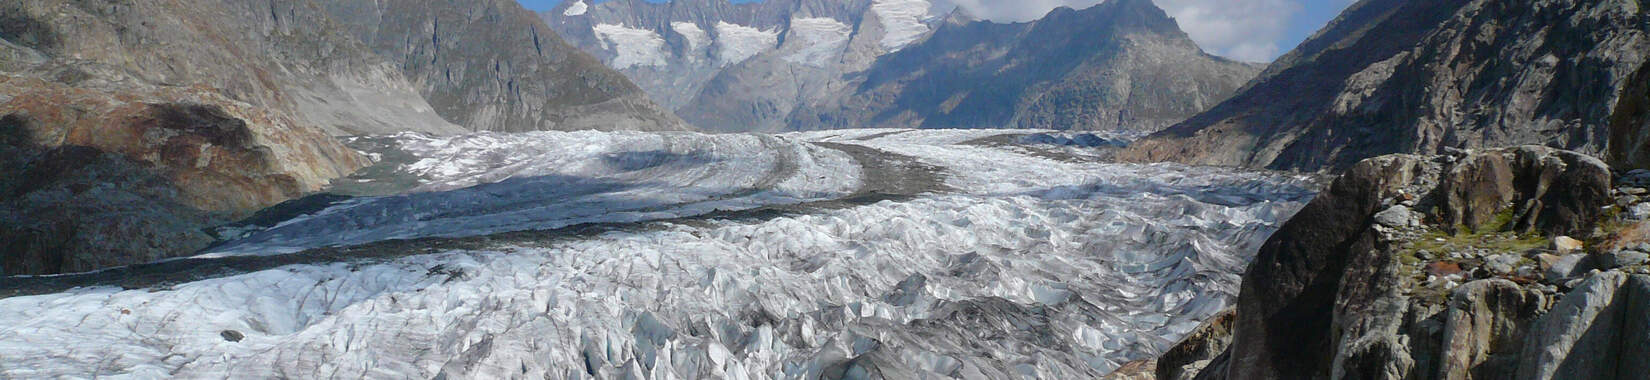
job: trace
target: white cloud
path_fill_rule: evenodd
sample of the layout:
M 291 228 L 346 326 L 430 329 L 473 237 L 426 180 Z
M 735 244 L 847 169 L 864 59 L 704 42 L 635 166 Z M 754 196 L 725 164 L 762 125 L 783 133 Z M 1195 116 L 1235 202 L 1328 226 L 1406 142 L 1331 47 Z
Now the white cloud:
M 1153 0 L 1156 4 L 1177 20 L 1190 37 L 1210 53 L 1245 61 L 1270 61 L 1283 51 L 1277 42 L 1284 37 L 1292 18 L 1298 16 L 1302 8 L 1301 1 L 1325 1 L 1321 0 Z M 1040 18 L 1056 7 L 1063 6 L 1081 9 L 1097 4 L 1101 0 L 950 0 L 979 18 L 998 22 L 1020 22 Z

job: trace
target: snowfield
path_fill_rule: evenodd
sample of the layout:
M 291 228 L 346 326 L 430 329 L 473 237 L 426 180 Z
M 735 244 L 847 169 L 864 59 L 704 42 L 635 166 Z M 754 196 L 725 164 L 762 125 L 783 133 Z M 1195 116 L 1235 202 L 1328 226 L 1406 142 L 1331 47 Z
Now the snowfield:
M 133 290 L 102 283 L 0 300 L 0 378 L 78 377 L 293 378 L 877 378 L 1089 378 L 1158 353 L 1234 298 L 1240 272 L 1264 238 L 1312 197 L 1315 186 L 1307 177 L 1176 165 L 1106 164 L 1092 144 L 1049 144 L 1097 138 L 1035 131 L 849 130 L 767 136 L 577 132 L 432 138 L 408 134 L 360 140 L 384 161 L 341 186 L 391 193 L 341 201 L 222 246 L 207 257 L 252 257 L 389 239 L 493 236 L 478 246 L 333 263 L 290 265 Z M 587 222 L 620 226 L 586 234 L 498 234 L 507 231 L 550 230 Z M 44 279 L 5 279 L 13 288 Z

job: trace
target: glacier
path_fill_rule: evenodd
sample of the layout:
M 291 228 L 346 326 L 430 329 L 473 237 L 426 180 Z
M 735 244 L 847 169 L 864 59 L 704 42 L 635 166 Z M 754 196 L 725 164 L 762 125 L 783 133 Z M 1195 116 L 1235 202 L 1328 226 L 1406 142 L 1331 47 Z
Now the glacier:
M 666 57 L 666 48 L 664 39 L 652 30 L 631 28 L 622 25 L 610 24 L 597 24 L 593 30 L 598 39 L 610 50 L 614 51 L 616 55 L 610 65 L 616 69 L 623 69 L 640 66 L 663 66 L 667 64 Z
M 1095 378 L 1129 361 L 1152 357 L 1233 299 L 1242 269 L 1265 238 L 1315 194 L 1319 181 L 1311 176 L 1165 164 L 1116 164 L 1105 159 L 1108 137 L 1048 131 L 938 130 L 838 130 L 775 135 L 614 132 L 546 132 L 435 137 L 409 133 L 357 139 L 351 144 L 378 157 L 380 164 L 335 185 L 353 196 L 257 229 L 189 261 L 315 256 L 330 249 L 374 253 L 350 260 L 302 263 L 220 274 L 196 274 L 188 281 L 101 280 L 95 274 L 3 279 L 0 320 L 0 377 L 227 378 L 799 378 Z

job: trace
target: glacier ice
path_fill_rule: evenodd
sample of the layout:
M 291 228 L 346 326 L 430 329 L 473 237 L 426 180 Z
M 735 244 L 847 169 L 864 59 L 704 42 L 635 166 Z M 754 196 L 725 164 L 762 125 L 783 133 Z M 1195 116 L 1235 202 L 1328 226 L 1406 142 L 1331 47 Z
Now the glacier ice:
M 582 0 L 576 0 L 564 10 L 563 15 L 566 16 L 578 16 L 586 14 L 588 12 L 589 6 Z
M 670 24 L 673 31 L 683 36 L 688 44 L 688 50 L 693 53 L 691 57 L 697 58 L 700 54 L 701 49 L 707 48 L 710 44 L 710 38 L 708 33 L 694 23 L 688 22 L 673 22 Z
M 640 66 L 663 66 L 667 64 L 664 38 L 651 30 L 631 28 L 614 24 L 599 24 L 594 27 L 593 31 L 601 42 L 616 55 L 610 65 L 618 70 Z
M 779 32 L 775 30 L 765 30 L 754 27 L 719 21 L 714 27 L 716 33 L 715 42 L 719 63 L 724 66 L 740 63 L 757 55 L 772 49 L 777 45 Z
M 825 67 L 831 64 L 830 60 L 838 56 L 847 45 L 852 29 L 849 25 L 835 19 L 824 17 L 818 18 L 796 18 L 791 21 L 788 37 L 788 41 L 797 41 L 803 47 L 797 51 L 788 55 L 784 59 L 788 62 L 809 65 L 817 67 Z
M 880 42 L 883 47 L 890 51 L 896 51 L 916 41 L 929 31 L 929 27 L 925 22 L 929 17 L 929 10 L 933 4 L 926 0 L 875 0 L 871 9 L 877 16 L 884 29 L 884 35 Z
M 402 224 L 416 235 L 463 235 L 494 213 L 553 215 L 526 219 L 553 226 L 558 210 L 529 205 L 552 200 L 521 195 L 540 192 L 593 200 L 611 191 L 657 200 L 659 215 L 619 219 L 639 226 L 573 238 L 500 240 L 483 247 L 354 262 L 290 266 L 153 288 L 85 287 L 0 301 L 0 377 L 381 378 L 837 378 L 854 377 L 1089 378 L 1162 350 L 1233 298 L 1239 273 L 1266 236 L 1314 194 L 1307 177 L 1166 164 L 1130 165 L 1105 163 L 1095 149 L 1077 145 L 1052 155 L 1017 143 L 1027 131 L 851 130 L 765 136 L 580 132 L 432 137 L 408 134 L 386 138 L 405 159 L 392 174 L 413 179 L 404 195 L 358 198 L 265 232 L 309 225 L 307 232 L 234 244 L 256 255 L 261 244 L 307 246 L 366 235 L 369 225 L 327 222 L 326 215 L 392 215 L 394 207 L 361 208 L 363 204 L 401 197 L 429 196 L 431 212 L 486 209 L 424 225 Z M 744 218 L 671 218 L 705 212 L 685 205 L 722 202 L 729 208 L 838 199 L 888 179 L 879 160 L 940 168 L 941 184 L 918 196 Z M 565 183 L 518 181 L 553 177 L 612 184 L 593 191 Z

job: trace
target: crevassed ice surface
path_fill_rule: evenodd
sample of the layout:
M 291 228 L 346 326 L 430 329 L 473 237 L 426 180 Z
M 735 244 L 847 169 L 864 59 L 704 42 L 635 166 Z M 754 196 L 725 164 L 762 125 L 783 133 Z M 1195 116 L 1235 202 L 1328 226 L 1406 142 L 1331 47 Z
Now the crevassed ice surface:
M 521 193 L 574 194 L 574 198 L 619 194 L 608 200 L 586 198 L 586 207 L 651 195 L 662 215 L 616 218 L 650 228 L 619 229 L 593 236 L 547 241 L 499 241 L 494 248 L 438 252 L 383 261 L 291 266 L 152 289 L 87 288 L 0 301 L 0 377 L 377 378 L 979 378 L 1083 378 L 1099 376 L 1128 361 L 1155 355 L 1233 298 L 1240 271 L 1263 239 L 1312 195 L 1306 178 L 1174 165 L 1121 165 L 1100 162 L 1084 146 L 1023 143 L 1061 138 L 1017 138 L 1002 131 L 869 130 L 816 132 L 774 136 L 617 133 L 552 133 L 429 138 L 405 134 L 388 139 L 405 158 L 396 173 L 415 177 L 409 196 L 431 197 L 405 206 L 466 214 L 442 228 L 401 224 L 421 235 L 469 229 L 487 215 L 555 214 Z M 921 195 L 847 207 L 827 207 L 754 219 L 677 222 L 653 218 L 705 212 L 688 205 L 742 199 L 734 208 L 842 197 L 891 179 L 884 172 L 914 165 L 936 166 L 943 181 Z M 274 232 L 338 215 L 390 215 L 394 208 L 366 206 L 391 196 L 345 202 L 265 232 Z M 374 240 L 371 224 L 328 223 L 305 233 L 340 239 Z M 558 182 L 520 181 L 562 177 L 611 185 L 594 191 Z M 255 235 L 243 247 L 258 255 L 259 244 L 297 244 Z M 558 215 L 521 217 L 540 222 L 558 220 Z M 223 338 L 225 330 L 244 335 L 237 343 Z M 474 189 L 508 185 L 479 197 Z M 289 234 L 315 243 L 329 238 Z

